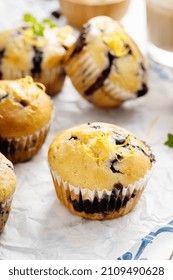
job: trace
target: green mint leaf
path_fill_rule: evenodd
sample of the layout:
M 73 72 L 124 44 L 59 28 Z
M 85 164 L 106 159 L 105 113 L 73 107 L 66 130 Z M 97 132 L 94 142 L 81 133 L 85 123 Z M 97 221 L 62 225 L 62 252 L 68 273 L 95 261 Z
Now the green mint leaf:
M 31 14 L 27 13 L 25 13 L 23 18 L 25 22 L 27 22 L 31 24 L 33 34 L 35 34 L 37 36 L 44 37 L 44 32 L 46 23 L 50 28 L 54 28 L 56 26 L 52 21 L 52 20 L 47 18 L 42 21 L 41 23 L 37 22 L 37 21 Z
M 31 22 L 29 23 L 36 24 L 37 22 L 37 21 L 31 14 L 27 13 L 23 15 L 25 16 L 23 18 L 25 22 Z
M 44 37 L 44 29 L 45 29 L 43 25 L 42 27 L 42 25 L 38 23 L 34 25 L 33 24 L 32 29 L 34 34 L 41 37 Z
M 54 28 L 56 26 L 51 19 L 47 18 L 45 19 L 41 22 L 48 24 L 50 28 Z
M 48 23 L 48 24 L 52 22 L 51 19 L 47 18 L 45 18 L 44 20 L 43 18 L 43 23 Z
M 168 146 L 169 147 L 173 147 L 173 134 L 169 133 L 168 134 L 168 139 L 164 144 Z

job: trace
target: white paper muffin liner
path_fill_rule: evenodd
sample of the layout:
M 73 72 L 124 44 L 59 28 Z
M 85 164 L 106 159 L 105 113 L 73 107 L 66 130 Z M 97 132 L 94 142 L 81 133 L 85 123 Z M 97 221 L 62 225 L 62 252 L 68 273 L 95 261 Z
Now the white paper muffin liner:
M 101 71 L 95 63 L 90 54 L 84 51 L 82 54 L 79 54 L 79 57 L 73 61 L 73 59 L 70 59 L 67 66 L 67 72 L 69 75 L 76 88 L 81 92 L 79 93 L 84 93 L 95 81 L 99 76 L 101 72 Z
M 50 127 L 50 121 L 47 125 L 31 134 L 26 136 L 22 136 L 21 138 L 0 138 L 0 150 L 8 159 L 14 163 L 28 160 L 33 156 L 34 156 L 44 142 Z
M 60 190 L 56 189 L 57 193 L 62 193 L 60 194 L 64 197 L 59 199 L 70 202 L 68 201 L 73 200 L 78 200 L 80 195 L 81 195 L 83 201 L 88 199 L 91 203 L 95 200 L 93 199 L 97 197 L 99 202 L 106 197 L 109 201 L 110 200 L 114 190 L 115 205 L 119 200 L 121 205 L 120 210 L 123 206 L 123 201 L 128 197 L 128 201 L 127 202 L 124 206 L 127 207 L 129 203 L 131 203 L 132 198 L 144 190 L 151 175 L 151 170 L 148 170 L 144 178 L 141 178 L 133 184 L 129 184 L 128 187 L 123 187 L 119 189 L 115 187 L 113 190 L 109 191 L 105 189 L 101 191 L 100 191 L 96 189 L 92 191 L 87 188 L 83 188 L 79 185 L 78 187 L 74 186 L 68 182 L 63 180 L 60 175 L 50 167 L 50 171 L 52 175 L 53 179 L 55 183 L 55 188 L 60 188 L 58 189 Z
M 2 74 L 2 78 L 5 80 L 13 80 L 23 78 L 29 75 L 30 77 L 31 75 L 35 82 L 39 82 L 44 84 L 46 88 L 46 93 L 50 95 L 53 95 L 59 92 L 61 89 L 63 85 L 65 78 L 65 70 L 63 65 L 61 64 L 60 64 L 53 68 L 48 69 L 44 69 L 40 72 L 42 73 L 37 73 L 33 75 L 29 69 L 25 71 L 20 71 L 18 70 L 5 67 L 3 69 Z
M 136 95 L 129 91 L 124 89 L 117 84 L 112 82 L 109 78 L 105 80 L 104 85 L 104 90 L 113 98 L 118 100 L 123 101 L 130 99 L 132 99 L 136 98 Z
M 85 90 L 86 92 L 90 86 L 92 86 L 101 75 L 104 69 L 101 70 L 95 62 L 90 54 L 85 49 L 84 48 L 83 53 L 81 53 L 74 62 L 72 58 L 70 60 L 67 67 L 67 72 L 69 75 L 74 85 L 81 94 L 88 99 L 92 99 L 93 95 L 97 92 L 99 91 L 99 96 L 97 96 L 98 99 L 100 95 L 100 98 L 104 97 L 105 95 L 110 98 L 110 101 L 112 98 L 112 103 L 116 102 L 116 105 L 120 104 L 126 100 L 132 99 L 136 98 L 136 95 L 129 91 L 123 88 L 117 83 L 112 81 L 111 78 L 107 77 L 104 82 L 102 86 L 101 86 L 95 91 L 90 95 L 85 94 Z M 112 71 L 116 71 L 114 65 L 112 65 L 110 74 Z M 95 99 L 94 103 L 97 103 L 97 100 Z M 103 106 L 106 101 L 103 101 Z M 104 95 L 101 97 L 100 94 Z M 106 64 L 105 67 L 106 69 Z

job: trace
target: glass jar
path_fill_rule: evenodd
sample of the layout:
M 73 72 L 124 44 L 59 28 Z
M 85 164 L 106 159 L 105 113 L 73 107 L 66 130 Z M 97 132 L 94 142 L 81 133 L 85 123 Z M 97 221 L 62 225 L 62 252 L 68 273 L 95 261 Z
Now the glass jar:
M 148 53 L 149 53 L 149 57 L 155 61 L 166 66 L 173 68 L 173 0 L 146 0 L 147 14 L 147 24 L 149 44 Z

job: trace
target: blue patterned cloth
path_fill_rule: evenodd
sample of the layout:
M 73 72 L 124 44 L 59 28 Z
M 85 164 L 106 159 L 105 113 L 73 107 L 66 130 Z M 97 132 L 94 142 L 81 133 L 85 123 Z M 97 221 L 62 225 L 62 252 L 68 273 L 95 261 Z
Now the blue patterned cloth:
M 168 259 L 171 255 L 173 251 L 173 242 L 171 242 L 173 239 L 173 219 L 168 225 L 158 228 L 154 231 L 150 232 L 148 235 L 141 239 L 141 242 L 138 243 L 138 245 L 133 246 L 131 249 L 120 257 L 119 256 L 118 260 L 145 260 L 150 259 L 146 257 L 145 252 L 146 248 L 148 248 L 151 244 L 155 245 L 154 244 L 158 236 L 162 235 L 161 241 L 163 242 L 165 246 L 164 245 L 165 250 L 170 251 L 170 255 L 168 252 Z M 171 235 L 170 244 L 169 248 L 168 249 L 165 243 L 167 234 L 164 233 L 168 233 Z M 161 254 L 162 256 L 162 252 L 160 252 Z M 157 248 L 155 249 L 158 249 L 158 245 Z M 145 254 L 145 258 L 144 256 Z

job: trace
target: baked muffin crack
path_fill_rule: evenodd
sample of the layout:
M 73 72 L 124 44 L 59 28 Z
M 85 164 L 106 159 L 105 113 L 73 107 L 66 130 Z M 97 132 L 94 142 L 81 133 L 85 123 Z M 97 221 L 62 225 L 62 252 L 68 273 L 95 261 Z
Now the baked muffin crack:
M 101 87 L 103 86 L 104 82 L 108 77 L 111 71 L 111 70 L 115 56 L 113 55 L 109 52 L 107 53 L 108 63 L 108 67 L 107 67 L 103 70 L 101 74 L 97 79 L 94 84 L 91 85 L 85 92 L 86 95 L 91 95 Z

